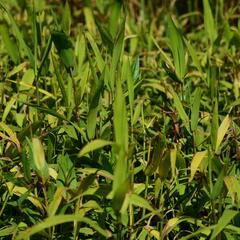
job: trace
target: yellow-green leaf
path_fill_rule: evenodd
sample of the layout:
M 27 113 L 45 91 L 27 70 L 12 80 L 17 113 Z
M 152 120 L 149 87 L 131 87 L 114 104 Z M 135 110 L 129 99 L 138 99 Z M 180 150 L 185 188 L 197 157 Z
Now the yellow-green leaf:
M 215 152 L 217 152 L 221 143 L 222 143 L 222 141 L 227 131 L 230 126 L 231 122 L 231 119 L 229 115 L 227 115 L 222 122 L 218 129 L 217 134 L 217 138 Z
M 115 143 L 113 142 L 100 139 L 95 139 L 97 140 L 94 140 L 89 143 L 82 148 L 78 155 L 80 156 L 78 157 L 80 157 L 100 148 L 102 148 L 108 145 L 112 145 Z
M 191 171 L 191 175 L 189 181 L 190 182 L 192 181 L 197 170 L 201 162 L 206 155 L 207 154 L 207 150 L 200 152 L 198 152 L 194 155 L 192 160 L 190 169 Z
M 9 137 L 8 136 L 6 140 L 9 140 L 14 143 L 17 147 L 19 152 L 21 151 L 21 146 L 19 141 L 16 135 L 11 129 L 9 126 L 2 122 L 0 122 L 0 128 L 1 128 L 7 133 Z M 1 136 L 1 137 L 5 138 L 6 137 L 6 135 L 0 132 Z M 3 137 L 4 135 L 5 137 Z

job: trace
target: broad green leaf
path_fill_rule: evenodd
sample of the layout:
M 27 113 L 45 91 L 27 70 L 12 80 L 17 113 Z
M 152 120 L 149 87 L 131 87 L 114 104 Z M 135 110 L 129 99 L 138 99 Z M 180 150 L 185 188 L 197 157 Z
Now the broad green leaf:
M 210 240 L 216 239 L 216 238 L 220 232 L 224 230 L 224 229 L 231 221 L 239 212 L 237 211 L 226 209 L 225 209 L 216 226 L 214 229 L 212 234 Z
M 72 43 L 69 38 L 64 32 L 56 31 L 54 32 L 53 32 L 51 36 L 55 46 L 61 59 L 67 70 L 69 70 L 74 67 L 74 54 L 73 47 Z
M 217 30 L 216 30 L 213 16 L 210 5 L 208 0 L 203 0 L 204 16 L 204 23 L 205 29 L 207 33 L 212 44 L 213 44 L 217 37 Z
M 207 154 L 207 150 L 200 152 L 198 152 L 194 155 L 192 160 L 190 169 L 191 173 L 191 175 L 189 179 L 189 183 L 190 182 L 192 181 L 199 166 L 203 159 Z
M 72 189 L 76 189 L 78 185 L 75 170 L 72 162 L 68 155 L 67 154 L 65 155 L 59 155 L 57 159 L 57 163 L 59 171 L 58 172 L 57 181 L 57 185 L 63 187 L 68 187 Z
M 4 44 L 6 49 L 6 51 L 9 55 L 14 63 L 15 64 L 19 64 L 20 60 L 18 48 L 16 42 L 12 39 L 11 38 L 9 33 L 9 29 L 6 24 L 0 24 L 0 33 Z
M 185 47 L 182 35 L 177 28 L 175 24 L 170 16 L 168 16 L 167 19 L 167 31 L 168 37 L 170 41 L 170 46 L 173 56 L 174 64 L 176 73 L 178 78 L 179 78 L 182 82 L 186 73 L 185 51 Z
M 73 125 L 68 125 L 64 126 L 65 131 L 68 135 L 70 137 L 76 140 L 78 140 L 78 137 L 75 129 Z
M 231 119 L 229 115 L 227 115 L 224 119 L 219 127 L 217 132 L 217 136 L 216 145 L 215 152 L 217 152 L 221 143 L 222 143 L 223 139 L 231 124 Z
M 155 173 L 160 165 L 160 163 L 162 160 L 166 146 L 166 141 L 165 136 L 164 136 L 161 134 L 159 134 L 154 141 L 153 149 L 153 153 L 151 159 L 150 157 L 150 161 L 147 164 L 146 169 L 145 167 L 144 173 L 148 176 L 150 176 Z
M 194 131 L 198 128 L 197 127 L 199 119 L 199 113 L 201 97 L 201 89 L 199 88 L 197 88 L 194 93 L 194 97 L 191 111 L 191 127 L 192 131 Z
M 126 180 L 128 177 L 128 163 L 127 159 L 128 145 L 128 125 L 126 109 L 125 100 L 122 90 L 121 82 L 119 81 L 118 80 L 117 85 L 116 94 L 114 104 L 114 114 L 113 118 L 114 128 L 115 139 L 117 144 L 119 147 L 119 149 L 113 149 L 115 150 L 116 158 L 116 163 L 114 171 L 114 177 L 113 188 L 114 194 Z
M 114 142 L 98 139 L 97 140 L 93 140 L 89 143 L 83 147 L 79 153 L 79 157 L 83 156 L 93 151 L 104 147 L 109 145 L 113 145 L 114 143 Z
M 106 238 L 110 238 L 112 234 L 107 230 L 101 228 L 98 224 L 98 223 L 85 217 L 82 217 L 82 214 L 78 214 L 72 215 L 69 214 L 65 215 L 57 215 L 47 218 L 41 222 L 36 224 L 32 227 L 29 228 L 24 231 L 20 232 L 18 236 L 17 235 L 16 240 L 19 240 L 26 239 L 35 234 L 44 230 L 44 229 L 52 227 L 61 224 L 69 222 L 73 222 L 75 221 L 84 223 L 88 225 L 95 230 L 101 234 Z
M 33 83 L 35 78 L 35 74 L 33 69 L 29 69 L 24 73 L 21 83 L 20 81 L 19 91 L 29 90 L 31 87 L 28 86 L 32 86 Z
M 150 202 L 136 194 L 132 193 L 131 195 L 130 193 L 129 199 L 129 203 L 133 205 L 141 208 L 146 209 L 152 212 L 154 212 L 155 211 L 153 207 L 148 203 Z

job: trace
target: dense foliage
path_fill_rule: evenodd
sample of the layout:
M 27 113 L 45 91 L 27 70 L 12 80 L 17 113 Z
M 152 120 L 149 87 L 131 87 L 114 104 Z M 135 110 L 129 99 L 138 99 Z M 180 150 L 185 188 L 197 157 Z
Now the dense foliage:
M 240 50 L 240 5 L 238 1 L 210 0 L 147 1 L 76 0 L 57 1 L 0 0 L 0 118 L 0 239 L 149 239 L 238 239 L 240 234 L 240 179 L 239 175 L 240 159 L 240 99 Z

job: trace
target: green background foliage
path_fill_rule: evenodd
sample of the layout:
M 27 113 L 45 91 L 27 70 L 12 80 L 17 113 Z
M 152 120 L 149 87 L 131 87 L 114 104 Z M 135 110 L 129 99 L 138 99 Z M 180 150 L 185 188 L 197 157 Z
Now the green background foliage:
M 238 239 L 240 234 L 240 180 L 239 176 L 240 148 L 240 121 L 239 117 L 240 61 L 240 4 L 236 1 L 211 0 L 140 1 L 86 0 L 52 1 L 0 0 L 0 187 L 0 239 L 7 239 L 170 239 Z

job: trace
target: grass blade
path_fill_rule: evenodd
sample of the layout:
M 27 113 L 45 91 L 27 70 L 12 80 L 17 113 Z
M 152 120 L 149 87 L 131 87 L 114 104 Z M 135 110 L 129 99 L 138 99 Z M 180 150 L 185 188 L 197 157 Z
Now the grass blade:
M 114 143 L 114 142 L 98 139 L 92 141 L 82 148 L 78 155 L 80 157 L 85 155 L 93 151 L 104 147 L 108 145 L 113 145 Z
M 152 157 L 151 157 L 149 162 L 148 162 L 146 167 L 144 171 L 147 176 L 151 176 L 158 168 L 163 157 L 166 146 L 166 141 L 165 137 L 161 134 L 160 134 L 156 137 L 153 148 L 153 153 Z
M 194 93 L 194 97 L 191 111 L 191 127 L 192 131 L 194 131 L 198 128 L 197 127 L 199 119 L 199 113 L 201 97 L 201 89 L 199 88 L 197 88 Z
M 237 211 L 226 209 L 224 210 L 226 211 L 224 211 L 222 216 L 220 218 L 215 228 L 214 229 L 212 234 L 210 240 L 216 239 L 217 235 L 223 230 L 239 212 Z
M 5 45 L 6 51 L 8 53 L 15 65 L 19 64 L 20 62 L 19 52 L 15 41 L 10 38 L 10 36 L 8 28 L 6 24 L 1 24 L 0 27 L 0 31 L 4 45 Z
M 215 152 L 217 152 L 219 148 L 221 143 L 222 143 L 223 139 L 231 124 L 231 119 L 229 115 L 227 115 L 224 119 L 219 127 L 217 132 L 217 136 L 216 145 Z
M 217 37 L 217 30 L 216 30 L 213 16 L 210 5 L 208 0 L 203 0 L 204 16 L 204 23 L 205 29 L 207 33 L 212 44 L 213 44 Z
M 179 98 L 176 92 L 172 89 L 171 90 L 174 102 L 175 107 L 179 115 L 182 120 L 184 125 L 190 134 L 191 134 L 189 123 L 190 122 L 188 117 Z
M 170 16 L 168 16 L 167 19 L 167 31 L 170 42 L 171 51 L 172 51 L 175 69 L 177 76 L 182 82 L 183 80 L 183 79 L 186 73 L 185 51 L 184 40 L 183 42 L 182 33 L 181 35 L 175 24 Z
M 27 239 L 33 235 L 47 228 L 61 224 L 69 222 L 77 221 L 78 222 L 82 222 L 87 224 L 92 228 L 101 234 L 106 238 L 107 238 L 111 237 L 111 233 L 109 231 L 105 230 L 100 227 L 99 226 L 97 222 L 93 221 L 88 218 L 84 217 L 82 217 L 82 214 L 78 214 L 72 215 L 68 214 L 70 215 L 59 215 L 50 217 L 39 223 L 30 228 L 29 228 L 24 231 L 20 232 L 16 239 L 17 240 Z
M 28 57 L 30 61 L 32 66 L 34 66 L 34 58 L 33 54 L 30 49 L 27 45 L 25 41 L 19 28 L 10 12 L 4 5 L 1 0 L 0 3 L 0 8 L 2 8 L 2 10 L 6 12 L 11 23 L 13 30 L 15 36 L 19 43 L 20 47 L 20 48 L 24 50 L 24 54 Z

